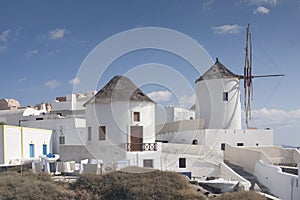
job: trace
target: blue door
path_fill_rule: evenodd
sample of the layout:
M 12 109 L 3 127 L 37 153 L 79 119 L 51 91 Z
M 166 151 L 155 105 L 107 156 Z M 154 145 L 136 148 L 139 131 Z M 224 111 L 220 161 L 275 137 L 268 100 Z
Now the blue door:
M 45 144 L 43 144 L 43 155 L 47 155 L 47 145 Z
M 34 144 L 30 144 L 30 158 L 33 158 L 34 156 Z

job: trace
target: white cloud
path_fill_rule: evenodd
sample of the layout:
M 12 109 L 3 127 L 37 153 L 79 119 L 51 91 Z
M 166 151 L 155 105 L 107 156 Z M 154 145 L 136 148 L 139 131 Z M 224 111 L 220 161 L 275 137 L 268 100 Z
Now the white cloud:
M 251 123 L 259 127 L 271 127 L 269 128 L 278 127 L 284 127 L 295 126 L 295 125 L 299 126 L 300 116 L 300 109 L 296 110 L 287 111 L 278 109 L 269 109 L 263 108 L 261 109 L 252 111 L 252 118 Z
M 240 2 L 250 5 L 257 5 L 255 6 L 264 5 L 270 5 L 274 6 L 278 5 L 278 0 L 243 0 Z
M 12 31 L 9 29 L 7 30 L 6 30 L 0 34 L 0 42 L 6 42 L 10 32 Z
M 38 50 L 36 49 L 29 51 L 25 53 L 25 55 L 28 59 L 29 58 L 37 54 L 38 54 Z
M 270 10 L 262 6 L 261 6 L 257 8 L 253 11 L 253 14 L 259 14 L 264 15 L 265 14 L 269 14 Z
M 57 87 L 61 84 L 61 82 L 57 80 L 50 80 L 51 81 L 47 81 L 45 84 L 48 88 L 53 89 Z
M 49 38 L 54 40 L 63 38 L 68 32 L 69 34 L 69 31 L 65 29 L 61 29 L 57 28 L 58 29 L 50 30 L 49 33 Z
M 196 95 L 194 94 L 190 96 L 186 95 L 184 95 L 179 98 L 180 103 L 180 107 L 187 108 L 185 109 L 190 109 L 192 105 L 193 106 L 195 103 L 196 99 Z
M 75 85 L 80 83 L 80 79 L 78 77 L 74 77 L 76 78 L 69 80 L 69 84 Z
M 228 25 L 216 26 L 218 27 L 213 26 L 212 29 L 213 29 L 215 34 L 235 34 L 240 33 L 240 32 L 243 28 L 243 27 L 237 24 L 232 24 L 234 25 Z
M 210 10 L 212 6 L 214 0 L 209 0 L 205 1 L 202 5 L 202 9 L 205 10 Z
M 154 91 L 147 94 L 151 99 L 157 102 L 166 102 L 170 100 L 172 96 L 172 93 L 170 91 L 166 90 L 164 91 Z

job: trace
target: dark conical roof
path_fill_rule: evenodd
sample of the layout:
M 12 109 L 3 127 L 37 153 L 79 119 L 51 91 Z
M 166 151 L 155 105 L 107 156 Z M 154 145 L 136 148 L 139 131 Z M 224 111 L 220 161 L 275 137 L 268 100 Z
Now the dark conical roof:
M 119 76 L 119 75 L 114 77 L 99 91 L 97 93 L 94 97 L 87 102 L 84 104 L 86 104 L 93 100 L 97 103 L 109 103 L 113 101 L 143 101 L 156 103 L 145 94 L 128 78 L 124 76 Z
M 195 81 L 197 83 L 198 81 L 214 79 L 222 79 L 235 78 L 239 78 L 239 76 L 233 73 L 222 64 L 219 61 L 217 57 L 214 65 L 210 68 L 199 78 Z

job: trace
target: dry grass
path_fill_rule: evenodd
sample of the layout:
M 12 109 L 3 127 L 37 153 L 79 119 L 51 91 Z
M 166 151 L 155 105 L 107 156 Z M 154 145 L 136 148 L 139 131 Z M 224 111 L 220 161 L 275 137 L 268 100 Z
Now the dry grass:
M 34 174 L 29 171 L 23 172 L 22 174 L 15 171 L 11 171 L 0 173 L 0 200 L 5 199 L 14 199 L 19 200 L 23 199 L 42 200 L 48 200 L 52 199 L 65 200 L 79 199 L 90 200 L 94 199 L 111 200 L 128 199 L 137 200 L 141 199 L 146 200 L 165 199 L 163 200 L 174 199 L 186 199 L 190 200 L 197 199 L 207 199 L 203 194 L 193 189 L 185 177 L 173 172 L 165 172 L 134 168 L 129 168 L 122 171 L 114 172 L 103 175 L 97 175 L 87 174 L 80 176 L 78 180 L 73 184 L 53 182 L 50 176 L 46 174 Z M 252 200 L 265 200 L 265 198 L 253 192 L 235 192 L 221 195 L 210 199 L 221 200 L 236 200 L 241 199 Z M 133 171 L 138 173 L 128 173 Z
M 198 193 L 191 188 L 187 180 L 181 175 L 171 172 L 152 171 L 144 173 L 136 173 L 120 172 L 121 171 L 110 173 L 100 176 L 91 175 L 89 174 L 81 176 L 76 183 L 73 184 L 71 188 L 74 190 L 80 190 L 98 199 L 112 199 L 110 200 L 119 199 L 141 199 L 145 200 L 166 199 L 206 199 L 202 194 Z
M 25 172 L 21 174 L 17 172 L 4 172 L 0 174 L 0 199 L 17 199 L 15 200 L 28 199 L 36 200 L 41 199 L 41 200 L 60 199 L 62 200 L 67 199 L 74 199 L 75 195 L 74 191 L 67 190 L 53 183 L 51 179 L 48 175 L 44 174 L 34 174 L 30 172 Z

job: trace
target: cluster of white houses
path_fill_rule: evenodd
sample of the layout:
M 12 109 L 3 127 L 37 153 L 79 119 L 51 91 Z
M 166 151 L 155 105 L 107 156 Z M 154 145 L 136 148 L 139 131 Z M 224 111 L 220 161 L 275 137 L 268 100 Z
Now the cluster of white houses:
M 95 159 L 102 160 L 105 166 L 113 168 L 120 163 L 132 166 L 149 167 L 162 170 L 170 170 L 183 173 L 197 180 L 203 180 L 203 177 L 218 177 L 228 180 L 238 181 L 246 189 L 251 188 L 251 183 L 234 171 L 224 163 L 225 159 L 233 164 L 238 165 L 251 174 L 260 176 L 256 178 L 267 187 L 270 193 L 284 199 L 300 199 L 300 190 L 298 186 L 298 176 L 285 173 L 275 164 L 283 163 L 296 164 L 300 162 L 299 152 L 295 149 L 289 150 L 273 146 L 273 131 L 269 129 L 241 129 L 240 78 L 218 61 L 196 81 L 196 100 L 194 109 L 190 110 L 171 107 L 161 108 L 125 76 L 114 76 L 100 91 L 83 95 L 73 94 L 57 98 L 51 105 L 51 111 L 44 106 L 39 110 L 28 108 L 8 110 L 0 110 L 0 121 L 9 124 L 0 126 L 0 164 L 9 164 L 21 159 L 37 158 L 41 155 L 49 153 L 60 154 L 60 161 L 72 161 L 79 162 L 84 159 Z M 290 183 L 284 187 L 277 187 L 283 179 Z

